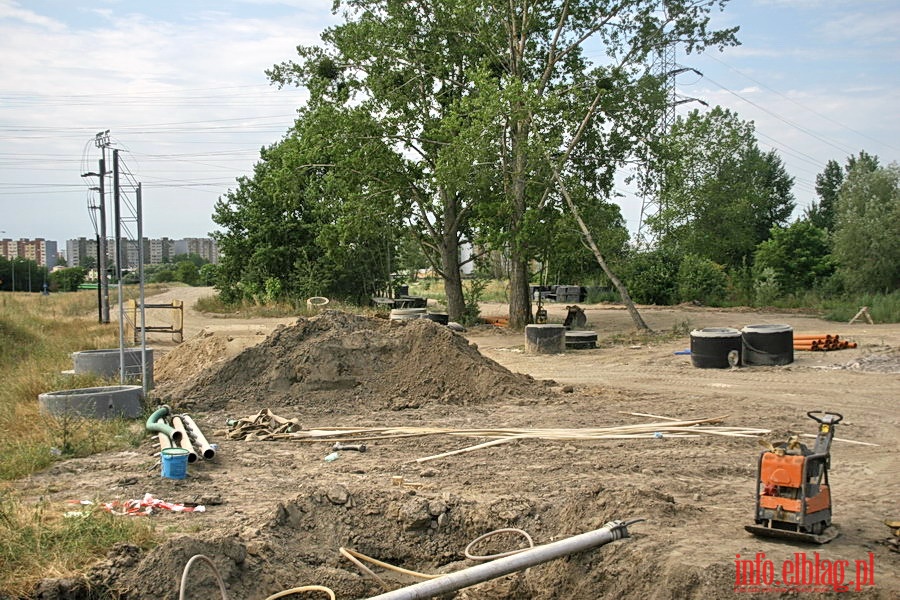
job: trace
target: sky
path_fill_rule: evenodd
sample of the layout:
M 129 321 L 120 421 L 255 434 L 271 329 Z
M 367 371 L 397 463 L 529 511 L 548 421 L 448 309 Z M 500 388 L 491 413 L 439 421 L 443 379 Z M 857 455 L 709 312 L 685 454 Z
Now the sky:
M 129 176 L 122 181 L 142 183 L 144 237 L 204 237 L 217 228 L 211 217 L 216 200 L 236 185 L 235 178 L 250 174 L 262 147 L 280 140 L 308 95 L 302 89 L 273 87 L 264 75 L 267 67 L 295 57 L 297 44 L 318 44 L 322 30 L 338 22 L 331 12 L 333 0 L 0 0 L 0 238 L 43 238 L 57 241 L 62 250 L 66 239 L 95 236 L 96 179 L 82 174 L 99 171 L 95 134 L 109 130 L 109 138 Z M 714 27 L 739 26 L 740 46 L 690 55 L 677 50 L 677 65 L 692 69 L 677 77 L 677 94 L 732 109 L 755 125 L 760 148 L 777 150 L 793 180 L 798 215 L 815 200 L 815 177 L 830 159 L 841 163 L 861 149 L 878 156 L 883 164 L 900 161 L 900 34 L 900 3 L 895 0 L 733 0 L 713 16 Z M 642 200 L 622 181 L 616 199 L 632 233 L 638 229 Z M 679 115 L 704 106 L 691 101 L 679 106 Z

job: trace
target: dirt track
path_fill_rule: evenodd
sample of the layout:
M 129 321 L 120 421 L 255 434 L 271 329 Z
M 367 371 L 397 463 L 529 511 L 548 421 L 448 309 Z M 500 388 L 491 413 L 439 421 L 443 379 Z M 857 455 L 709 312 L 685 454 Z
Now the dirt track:
M 496 527 L 522 527 L 540 544 L 586 531 L 615 518 L 647 517 L 648 521 L 631 527 L 634 538 L 460 592 L 456 598 L 572 598 L 702 598 L 747 597 L 734 591 L 735 555 L 752 558 L 761 551 L 778 566 L 798 552 L 855 562 L 873 556 L 876 585 L 856 593 L 865 597 L 900 597 L 900 555 L 882 543 L 890 533 L 881 521 L 900 518 L 900 472 L 897 399 L 900 395 L 900 325 L 834 324 L 803 316 L 694 308 L 644 308 L 641 315 L 656 330 L 787 322 L 799 333 L 836 333 L 859 342 L 859 349 L 824 353 L 798 353 L 792 366 L 717 370 L 692 368 L 689 357 L 673 353 L 689 346 L 688 336 L 658 343 L 609 342 L 632 329 L 628 313 L 616 307 L 587 307 L 588 325 L 599 333 L 601 348 L 550 356 L 525 355 L 523 336 L 500 329 L 478 328 L 465 335 L 486 356 L 514 372 L 533 376 L 533 393 L 445 403 L 436 398 L 411 404 L 380 403 L 351 390 L 315 390 L 307 395 L 271 388 L 275 412 L 311 427 L 346 426 L 545 427 L 576 429 L 653 421 L 626 413 L 643 413 L 688 419 L 727 415 L 726 425 L 771 428 L 771 440 L 782 441 L 788 432 L 809 433 L 816 431 L 805 411 L 826 409 L 846 416 L 836 435 L 875 446 L 834 442 L 831 480 L 839 538 L 823 548 L 757 540 L 742 530 L 752 519 L 755 468 L 759 449 L 754 439 L 710 438 L 564 442 L 525 440 L 417 465 L 414 459 L 484 441 L 436 436 L 371 442 L 368 453 L 343 453 L 337 462 L 324 462 L 330 443 L 228 441 L 219 433 L 226 418 L 250 415 L 265 407 L 251 391 L 223 387 L 222 395 L 191 398 L 182 404 L 221 448 L 215 461 L 195 463 L 185 481 L 162 480 L 149 441 L 138 450 L 64 462 L 21 483 L 26 490 L 58 500 L 137 498 L 148 492 L 161 499 L 208 504 L 205 514 L 159 514 L 153 517 L 174 532 L 171 540 L 146 556 L 123 547 L 91 574 L 95 584 L 110 585 L 129 598 L 174 597 L 183 564 L 197 552 L 212 556 L 225 577 L 232 598 L 260 598 L 295 585 L 315 583 L 332 586 L 341 600 L 374 596 L 380 589 L 336 552 L 343 545 L 414 570 L 448 572 L 469 565 L 460 555 L 468 541 Z M 164 390 L 167 376 L 199 381 L 198 367 L 226 363 L 280 324 L 292 324 L 294 319 L 259 319 L 243 322 L 199 315 L 189 308 L 185 316 L 185 350 L 178 362 L 156 370 Z M 194 592 L 210 595 L 214 587 L 209 575 L 197 573 Z M 190 305 L 203 290 L 181 288 L 168 293 Z M 426 381 L 432 370 L 409 356 L 410 369 Z M 864 371 L 872 356 L 882 357 L 885 372 Z M 151 341 L 160 354 L 176 346 L 159 336 Z M 396 475 L 420 486 L 392 486 Z M 551 320 L 560 320 L 564 307 L 551 307 Z M 484 306 L 483 314 L 501 314 L 501 306 Z

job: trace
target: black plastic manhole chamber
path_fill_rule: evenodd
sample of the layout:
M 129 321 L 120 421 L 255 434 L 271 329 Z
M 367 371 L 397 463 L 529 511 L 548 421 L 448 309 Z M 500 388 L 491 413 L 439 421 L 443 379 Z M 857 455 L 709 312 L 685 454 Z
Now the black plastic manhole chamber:
M 690 335 L 691 345 L 691 361 L 694 366 L 700 368 L 726 368 L 741 365 L 741 348 L 742 340 L 741 333 L 738 329 L 723 327 L 701 329 L 692 331 Z

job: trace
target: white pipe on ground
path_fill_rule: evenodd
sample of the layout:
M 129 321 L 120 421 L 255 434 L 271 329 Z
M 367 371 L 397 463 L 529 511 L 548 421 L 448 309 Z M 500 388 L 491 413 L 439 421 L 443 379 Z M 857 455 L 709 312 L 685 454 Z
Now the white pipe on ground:
M 182 417 L 176 416 L 172 416 L 172 425 L 175 430 L 181 432 L 182 436 L 179 442 L 177 442 L 177 446 L 188 451 L 188 463 L 193 463 L 197 461 L 198 455 L 191 442 L 190 437 L 183 421 Z
M 181 418 L 189 435 L 194 441 L 198 447 L 204 459 L 212 459 L 215 455 L 215 451 L 205 437 L 199 428 L 190 416 L 183 414 Z
M 538 565 L 561 557 L 591 549 L 628 536 L 627 526 L 634 522 L 611 521 L 599 529 L 555 542 L 525 550 L 519 553 L 406 587 L 369 598 L 368 600 L 421 600 L 432 598 Z

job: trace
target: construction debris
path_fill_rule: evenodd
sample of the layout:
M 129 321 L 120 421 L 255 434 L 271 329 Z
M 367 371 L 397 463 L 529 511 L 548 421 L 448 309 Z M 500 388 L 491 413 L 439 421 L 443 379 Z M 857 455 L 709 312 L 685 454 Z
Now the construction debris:
M 273 439 L 282 439 L 284 434 L 291 434 L 303 430 L 302 426 L 297 418 L 288 419 L 275 414 L 269 409 L 262 409 L 255 415 L 239 419 L 229 419 L 226 424 L 228 428 L 226 435 L 227 439 L 251 441 L 261 441 Z
M 900 552 L 900 520 L 885 520 L 883 523 L 891 529 L 891 536 L 883 542 L 894 552 Z
M 678 420 L 668 419 L 662 422 L 583 429 L 531 429 L 527 428 L 463 429 L 420 427 L 374 427 L 340 428 L 326 427 L 303 429 L 297 419 L 286 419 L 275 414 L 269 409 L 264 409 L 255 415 L 246 418 L 229 420 L 226 436 L 230 439 L 253 441 L 286 440 L 303 441 L 330 441 L 336 443 L 335 448 L 340 444 L 368 441 L 383 441 L 400 438 L 442 435 L 458 437 L 471 437 L 490 438 L 489 441 L 415 460 L 420 463 L 515 441 L 532 439 L 566 441 L 592 441 L 610 439 L 649 439 L 698 437 L 704 435 L 715 435 L 729 437 L 756 437 L 770 433 L 768 429 L 741 427 L 711 426 L 724 421 L 725 417 L 688 420 Z

